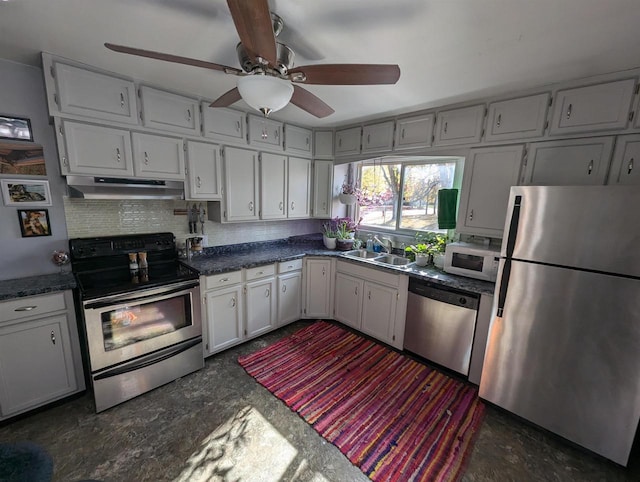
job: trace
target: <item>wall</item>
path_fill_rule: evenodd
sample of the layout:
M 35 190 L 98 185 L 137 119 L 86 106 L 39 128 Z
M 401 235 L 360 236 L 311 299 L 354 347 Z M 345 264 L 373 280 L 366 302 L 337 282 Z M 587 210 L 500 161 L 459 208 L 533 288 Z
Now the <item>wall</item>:
M 67 221 L 67 227 L 70 238 L 96 236 L 105 236 L 123 234 L 158 232 L 173 232 L 179 242 L 194 234 L 189 234 L 186 215 L 173 215 L 173 209 L 185 209 L 187 201 L 151 200 L 112 200 L 89 200 L 65 198 L 64 203 Z M 208 240 L 208 246 L 215 246 L 253 241 L 263 241 L 284 238 L 294 235 L 320 232 L 322 220 L 299 220 L 222 224 L 207 220 L 204 227 Z M 198 229 L 200 233 L 200 223 Z
M 54 129 L 49 123 L 43 78 L 41 69 L 12 62 L 0 60 L 0 115 L 7 115 L 30 119 L 35 142 L 43 146 L 47 173 L 53 202 L 53 206 L 44 206 L 49 212 L 52 235 L 44 237 L 22 238 L 19 226 L 16 207 L 7 207 L 0 202 L 0 279 L 7 279 L 58 272 L 60 269 L 51 262 L 52 252 L 57 249 L 67 249 L 67 235 L 62 197 L 66 188 L 59 171 Z M 41 179 L 43 177 L 3 175 L 4 178 L 32 179 Z

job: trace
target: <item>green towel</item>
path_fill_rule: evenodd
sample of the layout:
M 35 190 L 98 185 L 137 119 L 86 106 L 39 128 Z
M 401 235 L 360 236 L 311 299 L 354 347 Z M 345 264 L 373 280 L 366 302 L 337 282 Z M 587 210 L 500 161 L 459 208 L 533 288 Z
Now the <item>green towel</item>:
M 438 225 L 439 229 L 455 229 L 456 225 L 456 210 L 458 189 L 443 189 L 438 191 Z

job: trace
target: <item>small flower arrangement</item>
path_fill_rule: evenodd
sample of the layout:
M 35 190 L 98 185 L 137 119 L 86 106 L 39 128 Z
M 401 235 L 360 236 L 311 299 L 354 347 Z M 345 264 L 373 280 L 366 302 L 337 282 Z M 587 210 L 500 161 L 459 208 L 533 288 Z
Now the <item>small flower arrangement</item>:
M 337 226 L 334 220 L 331 220 L 324 223 L 323 224 L 323 233 L 325 237 L 330 238 L 336 238 L 337 236 Z
M 347 216 L 342 218 L 337 217 L 331 220 L 331 224 L 332 222 L 336 228 L 335 232 L 338 239 L 343 239 L 354 238 L 355 232 L 358 228 L 362 219 L 361 217 L 357 223 L 351 218 Z

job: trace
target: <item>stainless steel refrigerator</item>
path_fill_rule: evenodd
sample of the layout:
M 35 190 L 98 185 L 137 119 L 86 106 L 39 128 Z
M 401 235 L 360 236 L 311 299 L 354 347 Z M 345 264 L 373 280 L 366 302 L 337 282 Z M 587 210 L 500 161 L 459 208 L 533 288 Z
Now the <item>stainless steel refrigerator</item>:
M 479 391 L 480 397 L 626 467 L 640 417 L 640 186 L 551 187 L 533 186 L 511 188 L 492 318 Z

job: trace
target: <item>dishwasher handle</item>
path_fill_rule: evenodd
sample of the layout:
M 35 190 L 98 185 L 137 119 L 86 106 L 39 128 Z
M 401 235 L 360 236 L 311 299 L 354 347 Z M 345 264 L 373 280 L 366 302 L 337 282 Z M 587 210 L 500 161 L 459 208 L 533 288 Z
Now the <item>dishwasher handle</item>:
M 409 292 L 413 293 L 417 295 L 452 305 L 478 311 L 479 299 L 477 295 L 463 292 L 452 289 L 446 289 L 422 283 L 410 283 Z

